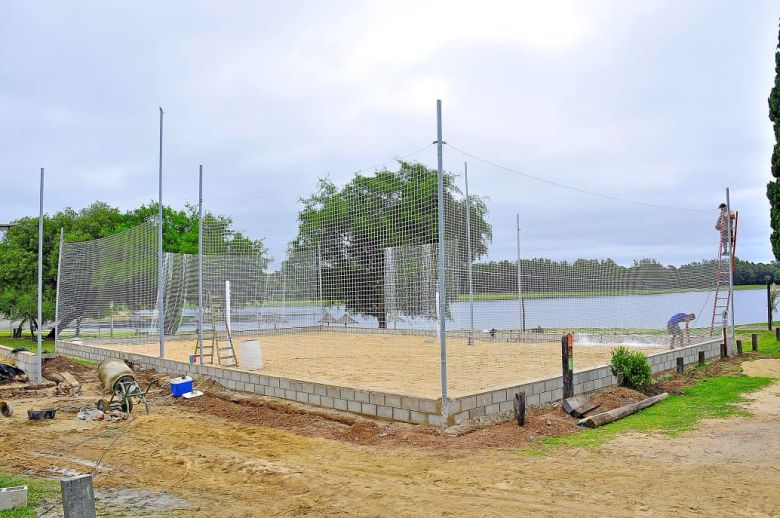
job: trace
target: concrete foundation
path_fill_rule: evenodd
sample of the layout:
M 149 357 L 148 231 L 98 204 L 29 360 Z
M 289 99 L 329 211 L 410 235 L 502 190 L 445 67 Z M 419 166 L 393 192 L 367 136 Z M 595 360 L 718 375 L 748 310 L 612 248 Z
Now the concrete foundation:
M 78 357 L 99 362 L 106 358 L 119 358 L 132 361 L 137 366 L 173 376 L 190 375 L 195 380 L 212 380 L 229 389 L 282 399 L 384 419 L 437 426 L 448 426 L 481 416 L 512 416 L 514 395 L 525 391 L 527 406 L 538 406 L 561 400 L 563 387 L 562 376 L 535 380 L 447 400 L 424 398 L 407 395 L 358 389 L 266 375 L 232 368 L 194 364 L 63 341 L 56 344 L 58 354 Z M 682 357 L 685 365 L 697 363 L 699 351 L 703 351 L 708 360 L 720 355 L 720 339 L 710 341 L 648 356 L 654 374 L 676 368 L 676 358 Z M 574 372 L 574 394 L 581 394 L 618 384 L 607 365 Z

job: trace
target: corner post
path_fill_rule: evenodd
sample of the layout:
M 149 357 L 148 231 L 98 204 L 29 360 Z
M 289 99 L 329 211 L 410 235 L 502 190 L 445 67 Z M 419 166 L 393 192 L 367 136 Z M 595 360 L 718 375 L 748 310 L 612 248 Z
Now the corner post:
M 438 319 L 440 347 L 440 365 L 442 406 L 441 404 L 442 427 L 446 427 L 448 419 L 447 378 L 446 326 L 446 293 L 445 270 L 446 265 L 445 256 L 446 252 L 445 229 L 443 154 L 442 119 L 442 105 L 441 100 L 437 100 L 437 159 L 438 193 L 438 286 L 439 296 Z

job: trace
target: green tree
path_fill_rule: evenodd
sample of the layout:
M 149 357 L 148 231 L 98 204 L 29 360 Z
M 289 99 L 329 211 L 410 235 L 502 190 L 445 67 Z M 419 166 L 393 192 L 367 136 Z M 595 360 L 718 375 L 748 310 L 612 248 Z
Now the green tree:
M 307 264 L 320 263 L 323 279 L 323 300 L 330 304 L 343 303 L 348 310 L 376 318 L 380 328 L 387 328 L 387 310 L 385 298 L 386 249 L 422 245 L 436 245 L 438 241 L 438 195 L 437 172 L 420 164 L 400 161 L 398 171 L 382 170 L 371 176 L 356 175 L 347 185 L 340 189 L 327 179 L 321 179 L 314 194 L 302 200 L 303 208 L 298 215 L 299 227 L 297 237 L 290 246 L 288 262 L 300 268 Z M 456 248 L 459 261 L 464 261 L 467 254 L 465 228 L 466 204 L 464 199 L 455 197 L 460 194 L 450 173 L 444 177 L 447 241 L 459 243 Z M 487 208 L 482 198 L 471 196 L 471 217 L 473 256 L 475 260 L 486 253 L 493 232 L 485 219 Z M 415 309 L 406 307 L 405 311 L 414 313 Z
M 153 203 L 125 212 L 101 202 L 96 202 L 78 211 L 68 208 L 44 218 L 43 246 L 44 258 L 43 285 L 43 323 L 54 320 L 60 228 L 64 229 L 65 242 L 87 241 L 109 236 L 129 229 L 157 216 L 157 204 Z M 0 238 L 0 316 L 19 322 L 14 334 L 20 335 L 25 324 L 29 324 L 31 334 L 35 339 L 35 331 L 39 326 L 37 319 L 37 269 L 38 219 L 34 217 L 24 217 L 14 222 L 12 227 Z M 170 207 L 163 206 L 163 247 L 166 252 L 197 254 L 198 238 L 198 216 L 196 207 L 187 204 L 184 210 L 176 210 Z M 215 250 L 226 254 L 251 251 L 264 257 L 268 256 L 261 240 L 251 240 L 232 228 L 232 220 L 225 216 L 208 213 L 204 217 L 204 222 L 211 229 L 218 229 L 209 242 Z M 61 325 L 71 318 L 66 315 L 61 315 Z M 267 264 L 267 258 L 262 264 Z
M 773 126 L 775 142 L 771 159 L 771 173 L 775 179 L 780 178 L 780 34 L 778 35 L 779 42 L 775 54 L 775 80 L 768 99 L 769 111 L 769 118 Z M 769 180 L 767 187 L 767 196 L 770 202 L 770 222 L 772 230 L 770 239 L 775 259 L 780 260 L 780 186 L 777 180 Z

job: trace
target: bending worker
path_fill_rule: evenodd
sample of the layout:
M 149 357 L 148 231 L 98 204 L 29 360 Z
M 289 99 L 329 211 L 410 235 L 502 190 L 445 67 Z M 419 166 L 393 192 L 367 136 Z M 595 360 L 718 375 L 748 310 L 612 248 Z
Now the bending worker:
M 685 322 L 685 337 L 690 344 L 689 323 L 696 319 L 695 314 L 677 313 L 671 317 L 667 323 L 667 329 L 671 336 L 670 348 L 674 349 L 675 338 L 679 338 L 680 347 L 684 345 L 685 341 L 682 331 L 680 327 L 680 323 Z

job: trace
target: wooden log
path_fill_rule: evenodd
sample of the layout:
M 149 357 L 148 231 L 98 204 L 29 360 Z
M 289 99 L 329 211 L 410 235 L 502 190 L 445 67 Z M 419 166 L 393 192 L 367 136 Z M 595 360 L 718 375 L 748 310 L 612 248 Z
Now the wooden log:
M 676 360 L 676 370 L 677 374 L 683 374 L 684 372 L 684 358 L 679 356 Z
M 758 335 L 754 332 L 751 336 L 751 341 L 752 349 L 753 353 L 758 351 Z
M 638 402 L 582 419 L 578 424 L 590 428 L 595 428 L 610 423 L 648 407 L 668 397 L 668 393 L 663 393 L 656 396 L 651 397 Z
M 517 422 L 518 426 L 522 427 L 525 423 L 526 401 L 526 397 L 525 392 L 521 392 L 515 395 L 514 405 L 514 409 Z
M 698 362 L 699 366 L 704 366 L 706 362 L 705 356 L 705 352 L 703 351 L 699 351 L 698 354 Z

